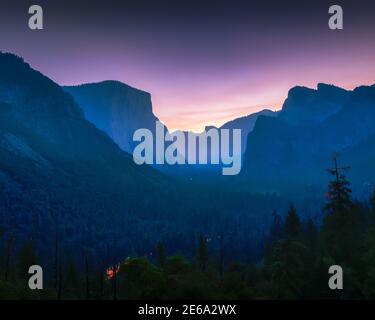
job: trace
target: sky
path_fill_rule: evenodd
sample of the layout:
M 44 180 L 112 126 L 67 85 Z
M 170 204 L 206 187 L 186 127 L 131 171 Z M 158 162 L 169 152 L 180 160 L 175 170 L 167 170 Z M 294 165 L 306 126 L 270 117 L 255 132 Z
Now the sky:
M 0 0 L 0 50 L 19 54 L 31 65 L 61 85 L 69 85 L 110 80 L 117 80 L 151 93 L 154 113 L 171 130 L 179 129 L 199 132 L 207 125 L 219 126 L 229 120 L 267 108 L 277 110 L 281 108 L 289 89 L 297 85 L 315 88 L 318 82 L 333 84 L 350 89 L 360 85 L 375 84 L 375 0 L 343 1 L 267 1 L 214 0 L 188 1 L 183 0 L 91 1 Z M 328 7 L 333 4 L 342 5 L 344 12 L 344 30 L 331 31 L 328 27 Z M 33 31 L 28 28 L 28 7 L 33 4 L 40 4 L 44 11 L 44 30 Z

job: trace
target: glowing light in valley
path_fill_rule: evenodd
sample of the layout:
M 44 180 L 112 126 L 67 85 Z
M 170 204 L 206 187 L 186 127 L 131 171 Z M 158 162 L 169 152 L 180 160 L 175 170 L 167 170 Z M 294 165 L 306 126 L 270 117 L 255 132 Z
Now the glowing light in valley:
M 108 280 L 112 279 L 115 275 L 117 275 L 120 269 L 120 264 L 119 263 L 118 265 L 111 267 L 106 270 L 106 275 Z

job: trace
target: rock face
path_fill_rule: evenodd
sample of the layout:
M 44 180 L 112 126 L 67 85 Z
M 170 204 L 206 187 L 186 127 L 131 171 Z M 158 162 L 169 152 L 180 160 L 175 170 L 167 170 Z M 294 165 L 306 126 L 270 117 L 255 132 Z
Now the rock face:
M 201 138 L 205 139 L 206 133 L 208 136 L 211 129 L 218 130 L 225 129 L 229 130 L 229 152 L 230 156 L 234 156 L 241 161 L 246 148 L 247 136 L 253 129 L 258 118 L 258 117 L 263 116 L 275 117 L 278 113 L 267 109 L 262 110 L 262 111 L 232 120 L 224 124 L 219 128 L 212 126 L 206 126 L 204 132 L 200 133 L 185 132 L 177 131 L 177 135 L 183 133 L 185 138 L 180 145 L 179 141 L 174 142 L 181 150 L 185 150 L 185 156 L 191 151 L 194 152 L 194 147 L 189 144 L 188 134 L 192 135 L 196 140 L 195 149 L 195 157 L 197 164 L 193 165 L 180 166 L 173 170 L 165 171 L 174 175 L 179 175 L 183 174 L 189 177 L 193 174 L 196 179 L 203 179 L 207 178 L 207 174 L 221 175 L 223 164 L 221 160 L 221 135 L 220 130 L 218 136 L 218 145 L 212 143 L 211 138 L 207 139 L 207 165 L 198 165 L 200 155 L 199 144 L 199 139 Z M 241 129 L 241 150 L 234 150 L 233 141 L 233 129 Z M 218 155 L 220 164 L 212 164 L 214 157 L 213 155 Z M 187 157 L 185 157 L 185 162 L 188 162 Z
M 245 153 L 248 134 L 253 131 L 254 128 L 258 117 L 263 116 L 272 117 L 276 117 L 278 113 L 267 109 L 265 109 L 261 111 L 247 116 L 235 119 L 226 123 L 219 128 L 224 129 L 231 129 L 229 130 L 237 129 L 241 129 L 241 150 L 242 154 Z
M 35 245 L 46 253 L 52 245 L 51 240 L 58 218 L 62 245 L 80 246 L 83 242 L 84 233 L 90 228 L 90 233 L 98 243 L 108 244 L 109 239 L 103 232 L 103 225 L 107 234 L 116 234 L 116 228 L 132 215 L 136 215 L 149 210 L 143 208 L 142 195 L 147 193 L 151 199 L 158 196 L 162 186 L 166 183 L 165 177 L 149 167 L 135 165 L 132 158 L 118 147 L 109 137 L 84 118 L 82 111 L 72 97 L 53 81 L 33 69 L 20 58 L 13 55 L 0 53 L 0 220 L 3 228 L 17 231 L 17 239 L 32 237 L 39 243 Z M 124 232 L 124 226 L 118 232 Z
M 11 54 L 0 54 L 0 78 L 1 128 L 3 140 L 7 147 L 11 146 L 20 153 L 23 149 L 23 154 L 43 153 L 45 159 L 58 162 L 68 161 L 72 164 L 82 166 L 89 158 L 90 164 L 105 164 L 109 159 L 120 162 L 130 172 L 136 172 L 138 168 L 127 154 L 121 151 L 110 138 L 85 119 L 81 109 L 71 96 L 65 92 L 54 82 L 33 69 L 21 59 Z
M 347 100 L 350 94 L 349 92 L 341 88 L 330 85 L 319 83 L 316 90 L 304 87 L 295 87 L 291 89 L 280 113 L 279 118 L 293 125 L 314 125 L 320 123 L 330 116 L 337 112 Z
M 133 141 L 133 135 L 135 130 L 142 128 L 146 128 L 155 134 L 155 123 L 159 119 L 152 113 L 152 108 L 151 97 L 149 93 L 136 89 L 117 81 L 106 81 L 98 83 L 87 84 L 76 86 L 64 87 L 64 90 L 70 94 L 82 109 L 86 119 L 102 130 L 118 144 L 120 148 L 131 154 L 136 145 Z M 269 110 L 264 110 L 257 113 L 230 121 L 222 126 L 223 129 L 242 129 L 241 142 L 241 157 L 245 150 L 248 133 L 252 131 L 256 121 L 259 116 L 264 115 L 272 117 L 278 114 Z M 185 175 L 187 168 L 195 166 L 187 166 L 176 168 L 171 168 L 167 165 L 154 166 L 163 171 L 173 175 L 180 175 L 179 168 Z M 212 166 L 201 166 L 199 170 L 211 170 Z M 189 147 L 187 138 L 185 144 L 185 155 Z M 231 143 L 230 148 L 230 153 L 234 149 Z M 209 163 L 212 155 L 208 152 Z M 206 130 L 208 130 L 215 127 L 207 127 Z
M 82 109 L 86 118 L 98 128 L 107 133 L 120 148 L 129 153 L 134 150 L 133 135 L 134 131 L 140 128 L 146 128 L 154 132 L 155 128 L 155 122 L 158 121 L 152 111 L 151 95 L 149 93 L 136 89 L 117 81 L 104 81 L 104 82 L 67 87 L 63 87 L 65 91 L 71 94 Z
M 249 135 L 245 154 L 243 175 L 249 183 L 260 190 L 282 192 L 288 190 L 303 190 L 316 187 L 325 188 L 328 178 L 326 170 L 331 164 L 332 153 L 338 152 L 341 163 L 353 166 L 349 176 L 358 189 L 364 184 L 375 183 L 375 171 L 368 166 L 369 160 L 373 158 L 375 127 L 375 87 L 359 87 L 352 91 L 348 91 L 328 85 L 319 84 L 317 90 L 298 87 L 291 89 L 282 110 L 277 118 L 259 117 L 254 129 Z M 363 168 L 369 168 L 366 173 Z

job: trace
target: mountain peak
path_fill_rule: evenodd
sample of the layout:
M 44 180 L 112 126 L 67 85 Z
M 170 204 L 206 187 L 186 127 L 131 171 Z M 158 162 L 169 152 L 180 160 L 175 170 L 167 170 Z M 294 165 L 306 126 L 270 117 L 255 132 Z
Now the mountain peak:
M 212 125 L 207 125 L 209 126 L 205 126 L 204 132 L 205 130 L 206 132 L 210 130 L 211 129 L 217 129 L 217 127 Z
M 345 89 L 331 84 L 319 83 L 318 82 L 317 89 L 318 93 L 324 95 L 334 95 L 347 94 L 349 91 Z
M 353 91 L 353 93 L 357 93 L 361 92 L 359 93 L 368 92 L 373 92 L 373 91 L 375 87 L 375 85 L 368 86 L 364 85 L 356 87 Z
M 331 85 L 318 82 L 317 89 L 313 89 L 301 86 L 297 86 L 289 90 L 288 96 L 280 113 L 280 118 L 294 125 L 309 125 L 321 122 L 322 121 L 340 110 L 348 99 L 350 95 L 350 91 Z
M 141 90 L 132 87 L 119 81 L 109 80 L 103 82 L 83 84 L 76 86 L 68 86 L 64 87 L 65 91 L 71 94 L 83 110 L 86 118 L 98 128 L 104 131 L 124 150 L 131 153 L 134 147 L 133 136 L 134 131 L 140 128 L 146 128 L 153 131 L 155 128 L 155 123 L 158 119 L 153 113 L 152 109 L 151 94 Z
M 58 115 L 62 115 L 77 118 L 82 118 L 81 110 L 71 97 L 64 92 L 61 87 L 50 79 L 34 69 L 20 57 L 13 54 L 0 52 L 0 101 L 13 106 L 14 112 L 28 112 L 31 120 L 42 115 L 47 116 L 54 117 Z
M 310 95 L 315 93 L 316 91 L 317 90 L 313 89 L 303 86 L 295 86 L 291 88 L 288 93 L 288 98 L 292 98 L 296 99 L 303 98 L 307 95 Z
M 351 97 L 351 101 L 354 102 L 360 102 L 366 106 L 369 102 L 374 103 L 375 101 L 375 86 L 360 86 L 356 88 L 355 88 Z
M 0 51 L 0 62 L 2 63 L 7 62 L 11 64 L 23 64 L 29 66 L 24 60 L 23 58 L 12 53 L 11 53 Z
M 131 91 L 151 97 L 150 93 L 140 89 L 136 88 L 117 80 L 104 80 L 104 81 L 88 83 L 81 84 L 77 85 L 67 86 L 63 87 L 65 88 L 69 91 L 70 89 L 74 90 L 75 88 L 79 89 L 80 88 L 88 88 L 90 89 L 97 88 L 101 90 L 116 90 L 119 92 L 124 92 L 128 91 L 129 92 Z
M 317 89 L 315 89 L 303 86 L 296 86 L 290 89 L 288 93 L 288 98 L 300 99 L 299 98 L 305 99 L 307 95 L 322 94 L 328 94 L 326 93 L 335 94 L 344 94 L 349 92 L 349 91 L 337 86 L 330 84 L 322 83 L 318 83 L 317 85 Z
M 24 59 L 18 56 L 11 53 L 4 53 L 0 51 L 0 81 L 5 84 L 28 82 L 32 77 L 34 81 L 35 80 L 43 81 L 48 84 L 53 85 L 54 83 L 50 80 L 38 72 L 32 69 L 29 64 L 24 61 Z
M 248 129 L 248 132 L 252 130 L 258 117 L 261 116 L 268 116 L 272 117 L 276 116 L 277 113 L 269 109 L 264 109 L 260 111 L 255 113 L 240 117 L 229 121 L 222 125 L 220 128 L 225 129 L 225 128 L 234 129 L 239 128 L 243 130 L 244 130 Z

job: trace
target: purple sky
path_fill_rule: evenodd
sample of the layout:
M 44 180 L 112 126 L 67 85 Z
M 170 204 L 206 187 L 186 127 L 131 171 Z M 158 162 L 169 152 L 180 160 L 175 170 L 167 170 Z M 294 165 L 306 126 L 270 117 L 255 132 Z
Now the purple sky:
M 0 50 L 13 52 L 20 55 L 33 66 L 60 84 L 67 85 L 115 79 L 152 93 L 154 112 L 171 129 L 191 129 L 199 132 L 205 125 L 219 125 L 228 120 L 266 108 L 279 109 L 290 88 L 296 85 L 315 87 L 319 81 L 350 88 L 363 84 L 375 84 L 375 1 L 362 1 L 360 6 L 353 1 L 335 1 L 344 5 L 344 31 L 332 31 L 328 29 L 328 2 L 313 1 L 308 5 L 292 1 L 248 1 L 244 2 L 228 1 L 207 1 L 204 5 L 193 2 L 141 1 L 138 5 L 112 1 L 80 1 L 76 2 L 62 1 L 58 4 L 44 1 L 35 1 L 45 8 L 45 30 L 34 32 L 27 28 L 27 10 L 29 1 L 18 1 L 16 5 L 7 0 L 2 0 L 0 8 Z

